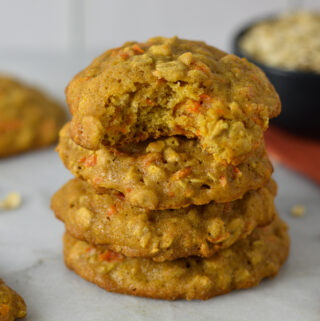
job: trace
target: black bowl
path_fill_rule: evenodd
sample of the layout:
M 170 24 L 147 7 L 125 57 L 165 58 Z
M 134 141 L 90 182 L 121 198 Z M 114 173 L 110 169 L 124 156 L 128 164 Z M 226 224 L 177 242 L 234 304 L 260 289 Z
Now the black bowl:
M 232 43 L 234 53 L 240 57 L 244 57 L 262 69 L 272 83 L 279 94 L 282 104 L 282 110 L 280 115 L 276 118 L 271 120 L 272 123 L 296 133 L 302 134 L 318 138 L 320 138 L 320 74 L 309 72 L 295 71 L 291 71 L 273 67 L 267 66 L 256 61 L 244 53 L 239 44 L 241 37 L 258 22 L 257 21 L 242 28 L 235 36 Z M 273 19 L 269 17 L 263 20 L 268 20 Z

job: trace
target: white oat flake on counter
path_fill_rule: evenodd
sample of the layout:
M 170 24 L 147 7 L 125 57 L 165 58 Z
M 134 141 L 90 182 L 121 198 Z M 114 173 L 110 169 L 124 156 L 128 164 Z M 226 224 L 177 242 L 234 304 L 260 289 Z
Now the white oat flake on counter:
M 301 205 L 297 204 L 299 205 L 294 205 L 291 209 L 291 215 L 295 217 L 301 217 L 306 215 L 306 210 L 305 206 Z
M 11 192 L 2 200 L 0 202 L 0 210 L 10 210 L 18 208 L 21 204 L 22 199 L 20 194 L 16 192 Z

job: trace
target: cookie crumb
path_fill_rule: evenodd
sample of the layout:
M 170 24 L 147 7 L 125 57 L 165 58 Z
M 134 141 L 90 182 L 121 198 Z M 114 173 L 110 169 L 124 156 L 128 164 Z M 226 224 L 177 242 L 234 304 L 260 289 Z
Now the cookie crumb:
M 306 213 L 306 208 L 302 205 L 296 205 L 291 208 L 291 215 L 295 217 L 301 217 L 305 215 Z
M 21 203 L 21 196 L 20 194 L 16 192 L 12 192 L 6 196 L 6 198 L 1 201 L 0 202 L 0 209 L 8 210 L 15 209 L 19 207 Z

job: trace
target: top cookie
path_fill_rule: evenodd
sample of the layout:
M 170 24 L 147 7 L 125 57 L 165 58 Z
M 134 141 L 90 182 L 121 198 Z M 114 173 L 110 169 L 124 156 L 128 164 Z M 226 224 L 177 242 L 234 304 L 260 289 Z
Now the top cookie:
M 52 144 L 57 140 L 59 129 L 66 120 L 66 113 L 62 107 L 39 91 L 33 88 L 27 86 L 17 81 L 7 77 L 0 76 L 0 157 L 16 154 L 27 150 L 45 146 Z
M 75 142 L 88 149 L 97 149 L 101 143 L 105 145 L 118 146 L 131 142 L 137 142 L 162 136 L 182 135 L 191 138 L 198 138 L 202 148 L 215 156 L 219 160 L 234 164 L 238 164 L 246 158 L 261 140 L 263 132 L 268 126 L 268 119 L 279 114 L 281 108 L 279 97 L 271 84 L 260 69 L 246 60 L 223 52 L 202 42 L 170 38 L 157 37 L 150 39 L 145 43 L 128 42 L 121 47 L 107 51 L 97 58 L 85 69 L 75 76 L 66 89 L 67 102 L 73 117 L 70 134 Z

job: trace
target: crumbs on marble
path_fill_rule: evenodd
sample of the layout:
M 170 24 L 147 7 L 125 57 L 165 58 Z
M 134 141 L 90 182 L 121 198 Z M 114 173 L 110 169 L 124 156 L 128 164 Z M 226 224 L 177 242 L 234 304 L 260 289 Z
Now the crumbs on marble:
M 291 209 L 291 215 L 295 217 L 301 217 L 306 215 L 306 210 L 305 206 L 298 204 L 296 205 L 294 205 Z
M 13 193 L 9 193 L 4 199 L 0 201 L 0 209 L 5 210 L 9 210 L 18 208 L 21 204 L 22 199 L 20 194 L 16 192 L 11 192 Z

